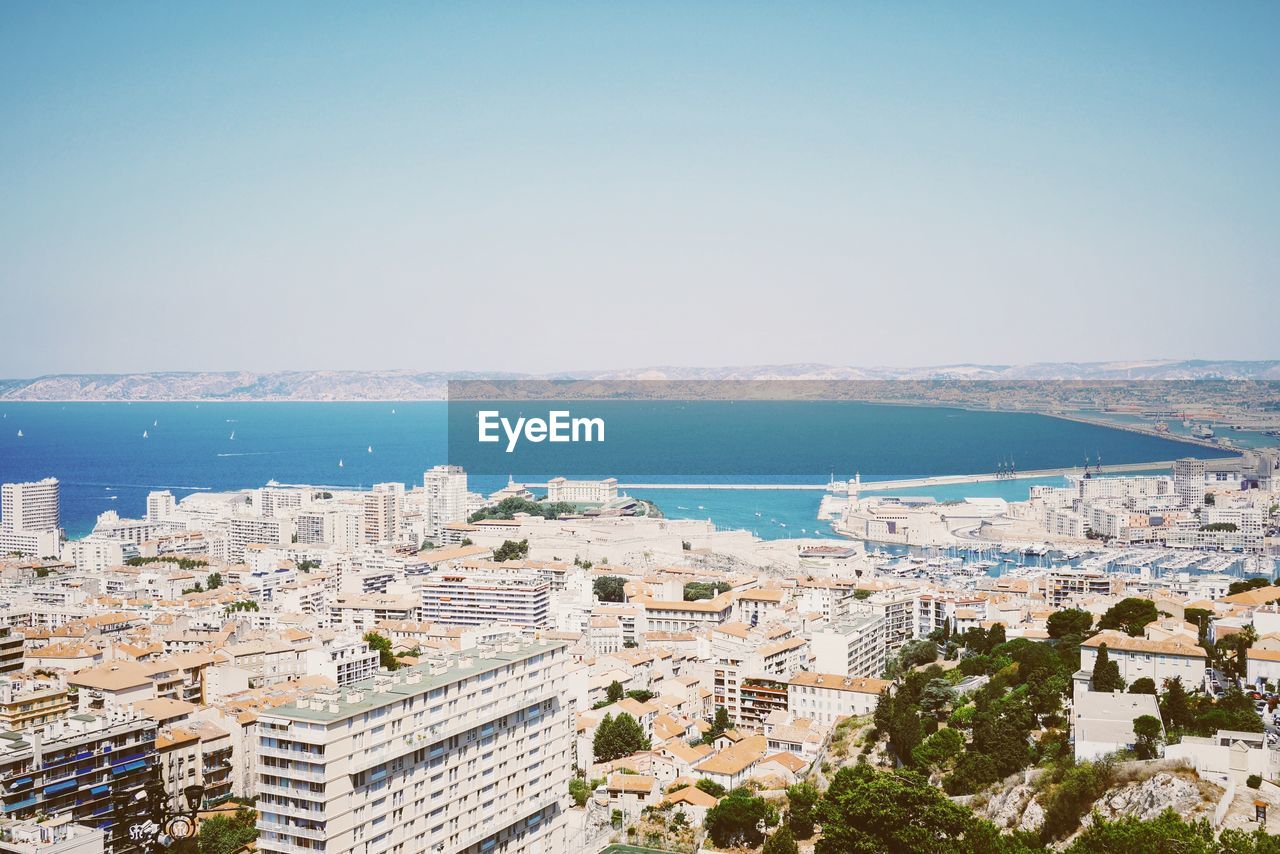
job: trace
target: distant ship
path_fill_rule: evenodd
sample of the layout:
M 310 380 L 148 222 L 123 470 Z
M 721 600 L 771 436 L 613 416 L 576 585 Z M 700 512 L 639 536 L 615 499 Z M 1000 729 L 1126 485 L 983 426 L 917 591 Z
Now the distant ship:
M 1198 424 L 1193 428 L 1192 433 L 1193 437 L 1200 439 L 1209 439 L 1214 437 L 1214 432 L 1208 425 L 1202 424 Z
M 340 459 L 337 466 L 341 468 L 344 467 L 344 463 L 342 459 Z
M 229 436 L 229 440 L 234 440 L 235 438 L 235 431 L 233 430 Z
M 1158 432 L 1163 433 L 1167 433 L 1169 430 L 1169 424 L 1165 421 L 1161 420 L 1156 422 L 1154 429 Z
M 18 438 L 22 438 L 24 436 L 23 432 L 20 428 L 17 432 L 17 436 Z
M 145 439 L 149 438 L 148 431 L 144 429 L 144 431 L 141 437 Z
M 158 425 L 158 420 L 154 420 L 156 421 L 153 421 L 153 427 L 159 426 Z
M 367 447 L 367 453 L 373 453 L 373 449 L 371 445 Z

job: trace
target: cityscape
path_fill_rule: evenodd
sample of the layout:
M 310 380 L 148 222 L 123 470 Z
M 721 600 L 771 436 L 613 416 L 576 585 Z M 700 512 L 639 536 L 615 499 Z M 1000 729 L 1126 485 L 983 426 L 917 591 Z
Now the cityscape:
M 1280 50 L 1280 3 L 1098 2 L 500 3 L 7 0 L 0 21 L 0 854 L 1280 854 Z

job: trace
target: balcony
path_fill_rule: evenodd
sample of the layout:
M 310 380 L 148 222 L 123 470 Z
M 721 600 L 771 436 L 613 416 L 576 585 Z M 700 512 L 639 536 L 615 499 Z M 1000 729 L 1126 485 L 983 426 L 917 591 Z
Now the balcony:
M 260 832 L 265 832 L 304 837 L 308 839 L 323 840 L 327 838 L 326 832 L 323 826 L 314 828 L 293 824 L 282 823 L 266 820 L 260 816 L 257 822 L 257 826 Z
M 262 813 L 274 813 L 314 821 L 324 822 L 326 818 L 325 810 L 321 808 L 309 808 L 293 805 L 288 805 L 273 801 L 261 800 L 256 807 Z M 261 786 L 259 794 L 267 794 Z
M 259 755 L 295 761 L 323 764 L 325 756 L 321 753 L 276 747 L 258 746 Z
M 266 854 L 273 852 L 280 852 L 280 854 L 323 854 L 325 849 L 323 843 L 311 846 L 305 846 L 278 839 L 273 839 L 260 836 L 257 842 L 257 850 Z

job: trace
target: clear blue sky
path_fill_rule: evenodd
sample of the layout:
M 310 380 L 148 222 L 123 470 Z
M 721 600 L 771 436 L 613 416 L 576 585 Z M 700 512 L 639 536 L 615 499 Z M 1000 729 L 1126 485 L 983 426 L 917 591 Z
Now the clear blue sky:
M 332 368 L 555 369 L 818 361 L 845 364 L 918 364 L 1166 357 L 1276 358 L 1280 281 L 1280 3 L 394 3 L 10 3 L 0 4 L 0 292 L 3 298 L 0 377 L 67 371 Z

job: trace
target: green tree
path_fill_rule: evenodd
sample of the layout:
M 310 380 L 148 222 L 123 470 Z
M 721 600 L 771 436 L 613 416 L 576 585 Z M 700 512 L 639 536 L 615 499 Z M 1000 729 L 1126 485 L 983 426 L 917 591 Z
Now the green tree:
M 1159 756 L 1162 737 L 1162 725 L 1160 719 L 1151 715 L 1141 715 L 1133 720 L 1132 726 L 1136 737 L 1135 752 L 1138 759 L 1153 759 Z
M 1128 597 L 1106 611 L 1099 622 L 1100 629 L 1113 629 L 1122 630 L 1131 636 L 1141 636 L 1146 625 L 1159 617 L 1155 604 L 1151 600 L 1134 597 Z
M 954 729 L 944 728 L 937 731 L 924 740 L 913 752 L 913 757 L 915 764 L 923 768 L 930 769 L 940 767 L 948 763 L 959 755 L 965 746 L 965 738 Z
M 764 834 L 757 827 L 762 822 L 767 827 L 777 825 L 777 811 L 763 799 L 753 795 L 743 789 L 736 789 L 723 798 L 707 812 L 704 823 L 707 832 L 717 847 L 758 847 L 764 839 Z
M 935 642 L 927 640 L 913 640 L 905 642 L 899 651 L 899 659 L 904 670 L 920 665 L 930 664 L 936 661 L 938 657 L 938 648 Z
M 804 840 L 813 836 L 815 821 L 815 811 L 822 794 L 809 782 L 799 782 L 787 788 L 788 806 L 787 825 L 796 839 Z
M 257 814 L 254 810 L 246 807 L 239 807 L 232 816 L 217 816 L 201 822 L 198 837 L 198 846 L 201 854 L 232 854 L 257 839 L 256 820 Z
M 890 747 L 899 760 L 905 764 L 910 764 L 913 760 L 913 750 L 921 743 L 922 734 L 919 716 L 914 705 L 901 697 L 895 702 L 889 730 Z
M 707 733 L 704 739 L 705 743 L 710 744 L 731 727 L 731 721 L 726 707 L 718 705 L 711 723 L 711 728 Z
M 694 601 L 711 599 L 718 595 L 731 589 L 731 585 L 726 582 L 705 583 L 701 582 L 690 582 L 683 586 L 683 601 Z
M 1213 618 L 1213 613 L 1207 609 L 1191 608 L 1184 609 L 1184 620 L 1197 626 L 1198 630 L 1198 643 L 1205 645 L 1209 626 Z
M 921 695 L 919 703 L 922 711 L 935 716 L 956 700 L 956 692 L 945 678 L 936 678 L 930 680 L 926 685 Z
M 1050 782 L 1039 798 L 1045 814 L 1040 830 L 1041 839 L 1046 843 L 1069 835 L 1078 829 L 1082 817 L 1092 809 L 1094 802 L 1110 788 L 1113 780 L 1113 767 L 1109 761 L 1083 762 L 1053 770 Z
M 616 718 L 607 714 L 597 727 L 593 742 L 593 753 L 597 762 L 609 762 L 641 751 L 650 750 L 651 744 L 640 725 L 631 715 L 624 712 L 618 714 Z
M 511 560 L 519 560 L 527 557 L 529 549 L 528 539 L 524 539 L 518 542 L 510 540 L 505 540 L 494 552 L 493 558 L 495 562 L 503 562 Z
M 1073 608 L 1055 612 L 1048 617 L 1047 628 L 1050 638 L 1058 639 L 1071 635 L 1082 637 L 1089 631 L 1093 623 L 1093 615 L 1087 611 Z
M 607 688 L 607 699 L 609 703 L 615 703 L 621 700 L 624 695 L 624 691 L 623 687 L 619 681 L 615 680 Z
M 968 809 L 954 803 L 919 774 L 909 771 L 881 772 L 864 763 L 843 768 L 836 774 L 818 806 L 818 820 L 822 827 L 822 835 L 816 846 L 816 854 L 859 854 L 875 852 L 927 852 L 997 850 L 987 846 L 999 836 L 989 824 L 981 821 Z M 978 836 L 984 840 L 982 849 L 975 849 Z
M 1172 809 L 1167 809 L 1156 818 L 1146 821 L 1130 816 L 1111 821 L 1103 819 L 1096 820 L 1078 836 L 1067 850 L 1071 854 L 1131 854 L 1135 852 L 1178 852 L 1182 854 L 1212 854 L 1220 850 L 1214 839 L 1213 830 L 1206 819 L 1188 825 Z
M 593 580 L 593 592 L 600 602 L 623 602 L 625 598 L 624 589 L 625 581 L 620 576 L 600 576 Z
M 574 515 L 578 509 L 570 502 L 538 502 L 514 496 L 504 499 L 494 506 L 483 508 L 471 515 L 468 520 L 472 523 L 486 519 L 513 519 L 516 513 L 521 513 L 551 519 L 555 519 L 565 515 Z
M 213 590 L 222 586 L 223 580 L 221 574 L 218 572 L 214 572 L 207 576 L 205 584 L 207 590 Z
M 1123 690 L 1124 684 L 1119 672 L 1118 665 L 1109 659 L 1107 646 L 1104 642 L 1099 648 L 1095 662 L 1092 677 L 1092 690 L 1100 692 L 1106 692 Z
M 792 832 L 787 826 L 783 826 L 765 841 L 761 854 L 798 854 L 798 847 Z
M 727 791 L 724 786 L 716 782 L 706 778 L 701 778 L 694 784 L 697 789 L 717 798 L 720 798 L 726 795 Z
M 1195 717 L 1188 694 L 1182 684 L 1180 678 L 1166 679 L 1164 685 L 1165 692 L 1160 698 L 1160 706 L 1163 719 L 1167 729 L 1174 730 L 1181 732 L 1192 726 Z
M 382 668 L 391 671 L 398 669 L 400 665 L 392 651 L 392 643 L 388 638 L 378 633 L 370 631 L 364 635 L 364 639 L 371 649 L 379 652 L 379 661 Z
M 597 786 L 604 782 L 601 780 L 590 781 L 576 775 L 570 779 L 569 786 L 569 792 L 574 801 L 576 806 L 583 807 Z
M 1153 679 L 1149 677 L 1141 677 L 1133 682 L 1128 689 L 1128 693 L 1135 694 L 1142 694 L 1157 695 L 1156 687 Z

